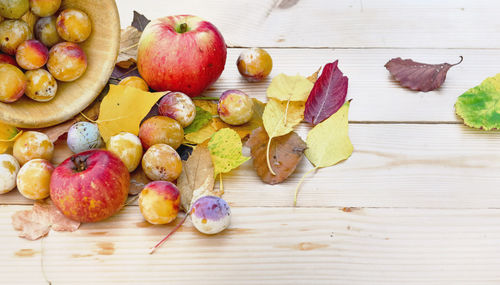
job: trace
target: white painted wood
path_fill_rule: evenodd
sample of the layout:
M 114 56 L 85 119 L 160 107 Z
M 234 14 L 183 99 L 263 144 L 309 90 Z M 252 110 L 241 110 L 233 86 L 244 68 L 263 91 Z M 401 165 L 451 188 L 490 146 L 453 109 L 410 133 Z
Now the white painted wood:
M 131 24 L 133 9 L 141 12 L 151 19 L 178 14 L 193 14 L 213 22 L 221 31 L 230 46 L 302 47 L 386 47 L 409 48 L 421 47 L 428 48 L 500 48 L 500 39 L 496 36 L 500 24 L 500 20 L 497 15 L 500 8 L 500 2 L 485 0 L 435 1 L 431 0 L 413 1 L 383 0 L 337 0 L 333 1 L 315 0 L 281 0 L 239 1 L 221 0 L 208 2 L 201 0 L 173 1 L 143 0 L 139 2 L 128 0 L 117 0 L 123 28 Z

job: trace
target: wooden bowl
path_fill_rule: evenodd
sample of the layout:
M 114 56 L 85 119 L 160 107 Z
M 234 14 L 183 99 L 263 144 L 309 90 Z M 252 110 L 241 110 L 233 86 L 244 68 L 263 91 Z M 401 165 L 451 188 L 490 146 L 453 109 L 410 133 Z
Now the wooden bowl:
M 120 22 L 117 7 L 114 0 L 62 0 L 62 8 L 75 8 L 80 9 L 88 14 L 92 22 L 92 33 L 88 39 L 80 45 L 86 53 L 88 62 L 87 70 L 82 77 L 75 81 L 66 83 L 58 82 L 58 91 L 54 99 L 48 102 L 36 102 L 25 96 L 17 102 L 8 104 L 0 102 L 0 121 L 15 126 L 25 128 L 41 128 L 55 125 L 70 119 L 87 107 L 99 94 L 105 86 L 114 68 L 119 49 L 120 35 Z

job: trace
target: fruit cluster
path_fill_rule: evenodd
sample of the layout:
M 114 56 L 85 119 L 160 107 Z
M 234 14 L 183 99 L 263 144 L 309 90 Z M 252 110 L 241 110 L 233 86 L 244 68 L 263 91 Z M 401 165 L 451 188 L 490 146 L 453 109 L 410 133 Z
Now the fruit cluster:
M 71 82 L 81 77 L 87 69 L 87 58 L 85 52 L 78 44 L 85 41 L 90 35 L 92 30 L 91 20 L 87 14 L 81 10 L 70 8 L 60 11 L 61 0 L 10 0 L 0 2 L 0 102 L 11 103 L 20 99 L 24 94 L 35 101 L 44 102 L 52 100 L 56 95 L 58 87 L 57 80 L 64 82 Z

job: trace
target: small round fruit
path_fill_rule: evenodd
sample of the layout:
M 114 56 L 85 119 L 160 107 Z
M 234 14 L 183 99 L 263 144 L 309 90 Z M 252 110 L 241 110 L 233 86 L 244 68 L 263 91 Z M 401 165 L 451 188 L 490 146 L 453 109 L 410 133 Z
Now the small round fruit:
M 119 82 L 119 85 L 134 87 L 144 91 L 149 91 L 149 88 L 146 82 L 141 78 L 137 76 L 130 76 L 123 79 Z
M 177 187 L 173 183 L 166 181 L 155 181 L 146 185 L 139 196 L 139 202 L 140 210 L 144 218 L 151 224 L 166 224 L 172 222 L 177 216 L 179 210 L 180 198 L 180 193 Z
M 0 3 L 0 15 L 6 18 L 14 19 L 18 19 L 21 17 L 28 11 L 29 7 L 29 1 L 27 0 L 1 0 Z
M 85 41 L 90 35 L 92 30 L 91 25 L 90 19 L 86 13 L 80 10 L 76 9 L 66 9 L 61 12 L 57 18 L 56 23 L 56 27 L 59 34 L 64 40 L 71 42 L 77 43 Z
M 260 81 L 267 77 L 270 73 L 273 65 L 271 56 L 263 49 L 259 48 L 252 48 L 242 52 L 239 57 L 237 61 L 237 66 L 240 73 L 244 78 L 251 82 Z
M 0 63 L 0 102 L 9 103 L 17 101 L 24 93 L 26 88 L 27 82 L 26 77 L 20 69 L 15 66 L 10 64 Z
M 0 63 L 4 63 L 13 65 L 17 67 L 17 63 L 14 58 L 6 54 L 0 53 Z
M 54 146 L 47 135 L 43 133 L 34 131 L 25 132 L 15 141 L 13 149 L 13 154 L 20 164 L 23 165 L 30 160 L 39 158 L 44 159 L 49 161 L 52 159 L 54 148 Z
M 29 161 L 21 167 L 17 176 L 17 187 L 20 193 L 25 197 L 29 199 L 36 200 L 43 199 L 47 198 L 50 194 L 50 181 L 53 170 L 54 172 L 54 167 L 49 161 L 42 159 L 35 159 Z
M 103 143 L 97 125 L 89 122 L 76 122 L 69 130 L 67 136 L 67 144 L 71 151 L 75 153 L 79 153 L 87 150 L 96 149 L 101 147 Z
M 19 20 L 7 20 L 0 23 L 0 49 L 1 51 L 10 55 L 14 55 L 19 45 L 25 41 L 32 38 L 32 32 L 26 22 Z
M 4 194 L 12 190 L 16 187 L 16 177 L 20 168 L 20 166 L 16 159 L 12 155 L 6 154 L 0 154 L 0 194 Z
M 233 125 L 240 125 L 248 122 L 252 118 L 253 112 L 253 101 L 248 95 L 243 92 L 239 90 L 226 90 L 221 96 L 218 103 L 218 112 L 221 120 L 228 124 Z
M 190 125 L 193 121 L 196 115 L 196 108 L 193 102 L 190 97 L 185 94 L 181 92 L 169 92 L 160 100 L 159 105 L 159 111 L 160 115 L 169 117 L 179 122 L 182 127 L 184 128 Z
M 144 172 L 148 178 L 154 181 L 160 180 L 167 181 L 173 181 L 177 179 L 180 175 L 182 171 L 182 163 L 179 155 L 173 148 L 168 145 L 164 144 L 157 144 L 152 146 L 147 150 L 142 159 L 142 167 Z
M 55 96 L 57 92 L 58 87 L 57 82 L 49 72 L 43 69 L 38 69 L 36 70 L 31 70 L 26 72 L 27 81 L 27 85 L 25 93 L 28 97 L 36 101 L 41 102 L 46 102 L 52 100 Z
M 84 51 L 75 43 L 63 42 L 52 47 L 49 53 L 49 59 L 47 63 L 47 67 L 51 74 L 58 80 L 66 82 L 70 82 L 75 80 L 82 76 L 86 70 L 87 66 L 87 59 Z
M 39 69 L 47 63 L 49 53 L 47 48 L 40 42 L 36 40 L 28 40 L 19 45 L 16 54 L 16 61 L 20 67 L 26 70 L 30 70 Z
M 50 16 L 55 14 L 59 8 L 61 4 L 61 0 L 29 0 L 31 11 L 35 14 L 41 17 L 45 17 Z
M 35 26 L 34 32 L 37 39 L 43 43 L 46 47 L 51 47 L 58 43 L 62 41 L 57 31 L 56 26 L 56 16 L 50 16 L 48 17 L 40 18 L 37 22 Z
M 139 132 L 139 137 L 144 149 L 147 149 L 153 145 L 162 143 L 170 146 L 176 150 L 182 143 L 184 137 L 184 133 L 183 129 L 179 123 L 175 120 L 171 118 L 162 116 L 154 116 L 144 121 L 140 127 Z
M 202 196 L 193 203 L 191 211 L 191 220 L 196 229 L 202 233 L 207 234 L 216 234 L 227 228 L 230 224 L 231 216 L 230 208 L 226 201 L 221 198 L 213 196 Z
M 140 164 L 143 153 L 141 142 L 139 138 L 133 134 L 126 132 L 122 132 L 118 134 L 113 136 L 109 140 L 107 145 L 107 149 L 117 155 L 122 161 L 126 166 L 129 172 L 133 172 L 138 166 Z

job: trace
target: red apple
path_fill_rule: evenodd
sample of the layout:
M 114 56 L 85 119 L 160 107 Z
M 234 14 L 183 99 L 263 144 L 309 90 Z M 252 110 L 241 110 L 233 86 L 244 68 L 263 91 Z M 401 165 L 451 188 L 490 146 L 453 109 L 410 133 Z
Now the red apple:
M 138 68 L 141 75 L 151 88 L 157 91 L 180 91 L 192 97 L 200 95 L 204 90 L 218 79 L 224 69 L 227 53 L 226 46 L 222 35 L 214 25 L 198 17 L 189 15 L 180 15 L 162 18 L 151 21 L 146 27 L 139 41 L 138 54 Z
M 54 171 L 51 178 L 50 187 L 50 196 L 54 203 L 61 211 L 65 215 L 74 220 L 82 222 L 96 222 L 108 218 L 117 212 L 123 207 L 128 195 L 130 181 L 130 177 L 127 168 L 121 160 L 111 152 L 103 150 L 90 150 L 75 155 L 69 158 L 59 165 Z

